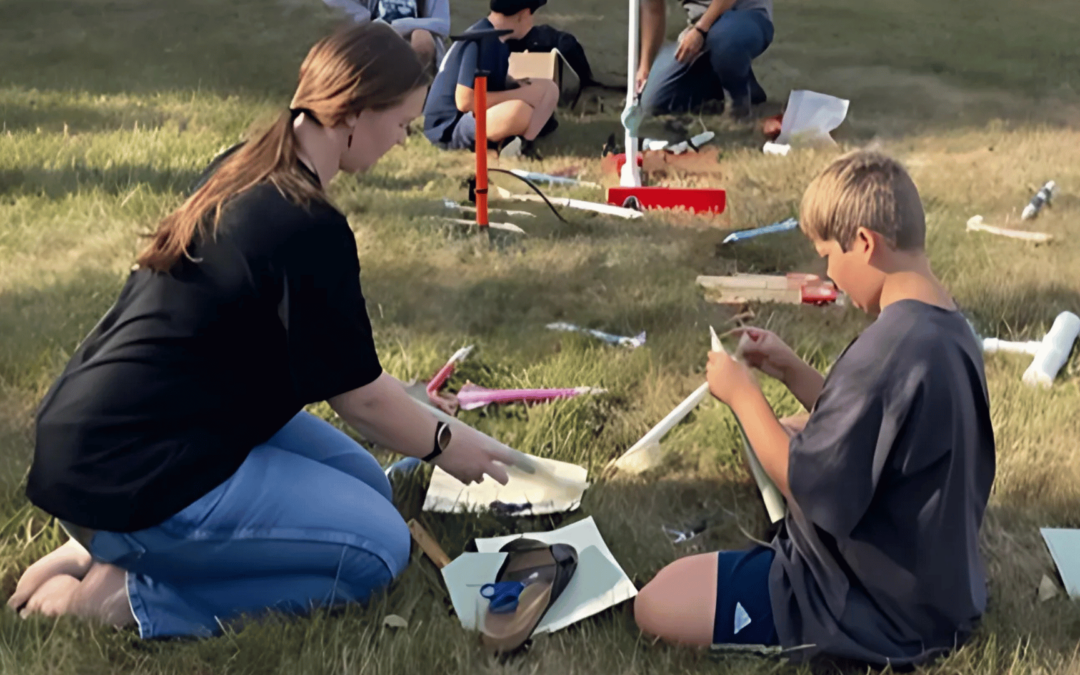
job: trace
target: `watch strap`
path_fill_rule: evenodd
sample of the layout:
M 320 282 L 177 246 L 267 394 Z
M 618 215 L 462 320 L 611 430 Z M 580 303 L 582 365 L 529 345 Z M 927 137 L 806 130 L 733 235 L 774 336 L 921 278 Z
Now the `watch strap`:
M 449 426 L 444 422 L 439 422 L 437 425 L 434 436 L 432 452 L 422 458 L 422 461 L 429 463 L 441 454 L 443 450 L 440 442 L 440 438 L 445 427 Z

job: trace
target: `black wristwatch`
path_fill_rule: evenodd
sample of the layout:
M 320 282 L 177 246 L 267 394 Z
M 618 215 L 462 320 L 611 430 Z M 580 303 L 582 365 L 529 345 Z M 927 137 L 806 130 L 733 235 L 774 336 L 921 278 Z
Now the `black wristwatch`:
M 694 29 L 700 33 L 703 37 L 707 38 L 708 36 L 708 31 L 695 24 Z
M 421 459 L 429 463 L 442 453 L 448 446 L 451 440 L 452 434 L 449 424 L 443 422 L 439 422 L 436 428 L 432 452 Z

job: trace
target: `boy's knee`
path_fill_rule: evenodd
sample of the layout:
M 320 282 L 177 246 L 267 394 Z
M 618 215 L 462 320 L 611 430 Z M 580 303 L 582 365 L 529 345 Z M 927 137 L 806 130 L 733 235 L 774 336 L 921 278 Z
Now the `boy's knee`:
M 658 593 L 656 581 L 654 580 L 641 589 L 635 598 L 633 608 L 635 621 L 640 631 L 648 636 L 663 637 L 661 633 L 663 623 L 660 619 L 663 613 L 661 606 L 662 600 Z
M 545 79 L 540 81 L 542 85 L 545 96 L 558 96 L 560 91 L 558 84 L 553 80 Z
M 427 53 L 434 54 L 435 46 L 434 36 L 429 31 L 421 29 L 416 29 L 410 35 L 410 42 L 414 50 L 421 53 Z

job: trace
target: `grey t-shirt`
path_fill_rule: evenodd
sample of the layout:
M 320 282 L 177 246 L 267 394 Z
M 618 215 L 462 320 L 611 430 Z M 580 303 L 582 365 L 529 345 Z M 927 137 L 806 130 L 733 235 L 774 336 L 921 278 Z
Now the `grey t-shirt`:
M 979 531 L 995 474 L 995 448 L 981 348 L 963 315 L 909 299 L 886 306 L 874 324 L 848 346 L 830 372 L 804 431 L 791 440 L 789 465 L 790 511 L 773 543 L 776 554 L 770 575 L 770 594 L 780 643 L 795 662 L 821 654 L 884 665 L 919 664 L 967 640 L 987 606 L 986 571 L 978 547 Z
M 762 11 L 766 13 L 770 20 L 772 20 L 773 12 L 773 0 L 736 0 L 730 11 L 736 10 L 741 11 L 753 10 Z M 704 12 L 710 3 L 708 0 L 682 0 L 683 6 L 688 15 L 690 22 L 696 21 Z

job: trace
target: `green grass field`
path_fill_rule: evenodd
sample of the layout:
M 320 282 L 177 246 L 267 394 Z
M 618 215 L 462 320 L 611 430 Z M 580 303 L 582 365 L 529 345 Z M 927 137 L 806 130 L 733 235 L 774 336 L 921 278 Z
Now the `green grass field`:
M 721 167 L 709 182 L 729 189 L 730 208 L 721 218 L 654 215 L 632 222 L 567 211 L 568 226 L 536 207 L 537 218 L 516 220 L 530 236 L 495 247 L 424 218 L 440 214 L 442 197 L 463 198 L 471 157 L 437 153 L 418 133 L 365 177 L 338 177 L 332 195 L 357 231 L 364 285 L 384 366 L 401 379 L 426 378 L 460 345 L 479 347 L 450 382 L 453 389 L 470 380 L 485 386 L 603 386 L 607 397 L 463 414 L 464 419 L 523 451 L 585 464 L 593 476 L 703 381 L 709 326 L 730 327 L 731 311 L 703 302 L 694 276 L 733 268 L 749 272 L 821 271 L 820 262 L 797 232 L 720 248 L 726 230 L 770 223 L 793 215 L 809 178 L 843 149 L 765 157 L 758 130 L 705 117 L 722 142 Z M 25 566 L 63 540 L 57 525 L 26 502 L 22 488 L 33 447 L 33 408 L 80 340 L 115 299 L 143 233 L 171 208 L 207 161 L 248 127 L 288 104 L 303 53 L 336 19 L 320 0 L 66 0 L 2 0 L 0 12 L 0 583 L 7 597 Z M 835 135 L 844 148 L 875 144 L 905 161 L 925 197 L 932 262 L 982 335 L 1039 340 L 1061 310 L 1080 311 L 1080 79 L 1080 8 L 1074 0 L 892 0 L 778 1 L 776 42 L 759 63 L 758 74 L 772 99 L 763 112 L 775 114 L 793 87 L 849 97 L 852 112 Z M 184 674 L 477 673 L 740 673 L 797 672 L 772 662 L 711 656 L 648 643 L 637 631 L 627 604 L 537 641 L 527 657 L 503 665 L 488 659 L 449 611 L 448 598 L 431 563 L 415 552 L 413 566 L 372 606 L 298 621 L 274 618 L 198 643 L 142 643 L 130 634 L 72 620 L 21 619 L 0 611 L 0 671 L 23 675 L 123 672 Z M 1019 383 L 1028 358 L 996 354 L 987 364 L 1000 467 L 982 538 L 993 585 L 990 611 L 972 643 L 923 673 L 1080 673 L 1080 607 L 1063 596 L 1040 603 L 1036 590 L 1044 574 L 1057 579 L 1038 527 L 1080 527 L 1080 360 L 1075 353 L 1051 391 L 1034 391 Z M 665 466 L 646 476 L 599 482 L 588 491 L 581 511 L 560 518 L 422 517 L 452 557 L 478 536 L 551 528 L 591 515 L 624 568 L 640 587 L 670 560 L 694 552 L 739 546 L 764 529 L 765 515 L 741 460 L 737 427 L 725 406 L 709 401 L 668 436 Z M 755 323 L 774 330 L 823 369 L 868 322 L 856 310 L 757 305 Z M 614 181 L 600 172 L 599 147 L 617 125 L 618 97 L 601 107 L 587 96 L 544 147 L 543 164 L 501 163 L 546 171 L 578 166 L 588 179 Z M 597 70 L 616 82 L 625 77 L 625 2 L 584 0 L 572 6 L 552 1 L 543 18 L 577 33 Z M 1029 197 L 1049 178 L 1058 181 L 1061 195 L 1031 228 L 1053 233 L 1057 243 L 1039 247 L 963 230 L 968 217 L 981 213 L 989 224 L 1013 226 Z M 542 328 L 560 319 L 627 335 L 648 330 L 648 346 L 631 352 Z M 717 524 L 691 543 L 671 545 L 660 529 L 704 516 Z M 407 518 L 418 514 L 425 483 L 418 479 L 400 487 L 399 505 Z M 480 0 L 454 0 L 454 30 L 463 29 L 486 11 Z M 798 403 L 769 380 L 765 389 L 781 415 L 799 411 Z M 406 630 L 382 628 L 385 614 L 406 616 Z M 601 200 L 601 194 L 584 189 L 562 194 Z M 679 28 L 678 8 L 670 3 L 671 34 Z

